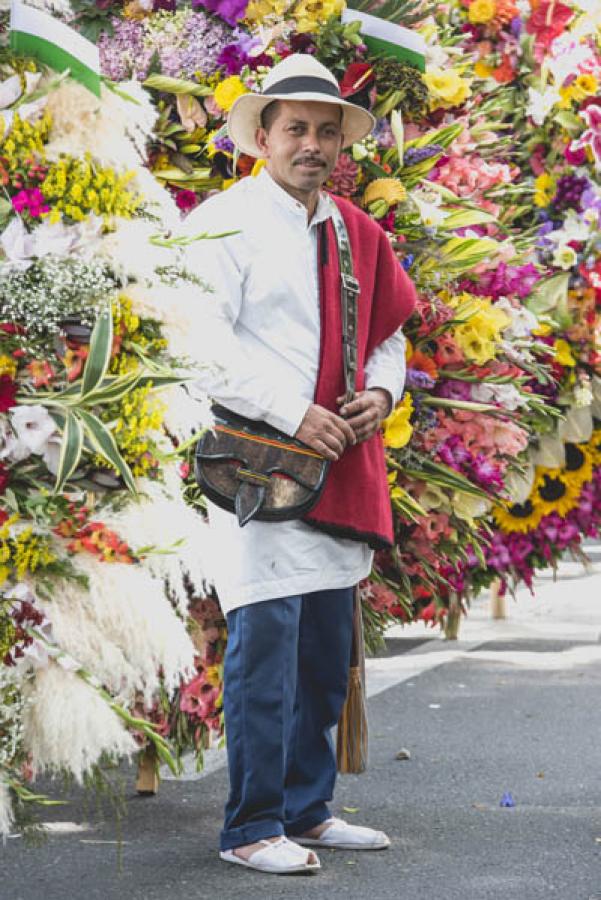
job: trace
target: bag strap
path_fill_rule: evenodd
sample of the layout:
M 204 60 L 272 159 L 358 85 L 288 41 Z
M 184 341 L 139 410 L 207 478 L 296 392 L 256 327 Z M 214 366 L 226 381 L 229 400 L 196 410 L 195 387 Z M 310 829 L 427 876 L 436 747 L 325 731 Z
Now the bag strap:
M 349 402 L 354 398 L 356 387 L 357 361 L 357 338 L 358 298 L 360 291 L 360 286 L 354 274 L 352 253 L 347 229 L 342 215 L 336 203 L 330 198 L 333 224 L 336 237 L 340 274 L 341 311 L 342 327 L 343 359 L 345 391 L 345 402 Z

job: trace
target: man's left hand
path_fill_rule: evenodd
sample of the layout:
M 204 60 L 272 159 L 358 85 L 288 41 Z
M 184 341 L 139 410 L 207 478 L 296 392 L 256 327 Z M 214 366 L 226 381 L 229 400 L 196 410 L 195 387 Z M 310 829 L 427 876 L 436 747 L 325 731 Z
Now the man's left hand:
M 391 403 L 391 396 L 387 390 L 379 388 L 358 392 L 350 403 L 344 404 L 344 396 L 337 398 L 337 403 L 342 405 L 340 409 L 340 414 L 348 423 L 352 427 L 358 442 L 369 440 L 379 429 L 383 420 L 389 415 Z

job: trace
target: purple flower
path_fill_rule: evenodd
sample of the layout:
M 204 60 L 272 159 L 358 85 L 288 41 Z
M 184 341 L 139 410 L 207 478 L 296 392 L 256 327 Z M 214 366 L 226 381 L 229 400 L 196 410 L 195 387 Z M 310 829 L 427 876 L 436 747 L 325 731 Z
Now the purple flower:
M 436 391 L 437 396 L 453 400 L 471 400 L 471 389 L 469 383 L 452 379 L 441 381 L 437 386 Z
M 433 378 L 428 373 L 409 367 L 406 374 L 406 385 L 408 389 L 414 389 L 429 390 L 434 386 L 435 382 Z
M 521 34 L 523 25 L 520 17 L 516 16 L 511 20 L 510 27 L 511 32 L 514 37 L 519 38 Z
M 201 6 L 220 17 L 231 26 L 235 26 L 240 19 L 244 18 L 249 0 L 193 0 L 193 7 L 197 8 Z
M 504 792 L 500 801 L 500 806 L 506 808 L 514 808 L 516 804 L 512 796 L 511 792 Z

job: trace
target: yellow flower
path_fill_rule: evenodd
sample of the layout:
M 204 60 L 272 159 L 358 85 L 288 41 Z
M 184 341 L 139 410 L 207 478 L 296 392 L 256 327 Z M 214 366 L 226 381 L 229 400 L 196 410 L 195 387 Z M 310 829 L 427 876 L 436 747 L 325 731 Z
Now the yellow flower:
M 404 200 L 407 195 L 406 189 L 401 182 L 394 178 L 380 178 L 373 181 L 368 185 L 364 193 L 363 200 L 364 204 L 367 205 L 376 200 L 383 200 L 391 206 Z
M 431 68 L 423 77 L 430 93 L 430 105 L 432 110 L 440 107 L 451 108 L 462 104 L 471 94 L 470 81 L 461 77 L 458 72 L 453 69 L 445 71 L 439 68 Z
M 534 196 L 534 201 L 537 206 L 542 207 L 549 206 L 555 194 L 556 188 L 555 180 L 547 173 L 543 173 L 536 178 L 534 185 L 535 189 Z
M 257 159 L 253 166 L 251 172 L 251 176 L 256 177 L 266 165 L 266 159 Z
M 399 449 L 405 446 L 409 441 L 413 431 L 413 427 L 410 423 L 410 419 L 413 412 L 412 398 L 410 393 L 406 393 L 401 403 L 396 407 L 388 418 L 384 420 L 383 424 L 384 430 L 384 444 L 388 447 Z
M 564 366 L 571 367 L 576 366 L 576 361 L 572 354 L 570 346 L 564 339 L 556 339 L 554 347 L 555 361 Z
M 319 30 L 319 26 L 328 21 L 331 17 L 340 15 L 345 5 L 344 0 L 301 0 L 294 7 L 292 11 L 292 15 L 297 24 L 297 31 L 300 33 L 314 33 Z
M 4 354 L 0 356 L 0 375 L 7 375 L 14 379 L 17 371 L 17 363 L 11 356 Z
M 568 109 L 576 98 L 575 83 L 569 85 L 560 87 L 559 92 L 561 98 L 557 105 L 562 109 Z
M 221 682 L 221 674 L 220 669 L 217 665 L 207 667 L 205 672 L 206 678 L 208 683 L 215 687 L 219 686 Z
M 598 87 L 598 83 L 594 75 L 587 73 L 583 73 L 578 76 L 573 84 L 573 88 L 575 99 L 579 101 L 588 96 L 596 94 Z
M 471 324 L 466 324 L 457 329 L 454 335 L 456 341 L 463 353 L 465 357 L 475 362 L 479 365 L 483 365 L 488 361 L 495 357 L 496 347 L 495 342 L 489 338 L 484 336 Z
M 238 97 L 249 92 L 243 83 L 239 76 L 234 75 L 223 80 L 216 88 L 214 94 L 214 99 L 223 111 L 229 111 Z
M 496 7 L 495 0 L 475 0 L 470 4 L 468 15 L 469 21 L 473 24 L 486 24 L 494 19 L 496 12 Z
M 476 76 L 483 79 L 491 77 L 493 73 L 494 69 L 490 66 L 485 63 L 480 59 L 474 66 L 474 72 Z

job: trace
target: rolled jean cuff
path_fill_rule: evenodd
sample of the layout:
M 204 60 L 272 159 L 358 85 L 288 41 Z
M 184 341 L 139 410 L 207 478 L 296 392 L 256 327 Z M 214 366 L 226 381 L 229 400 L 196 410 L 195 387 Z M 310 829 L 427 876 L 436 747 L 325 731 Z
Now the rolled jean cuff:
M 286 834 L 290 837 L 297 837 L 314 828 L 331 818 L 331 814 L 326 807 L 319 812 L 315 812 L 304 816 L 300 819 L 296 821 L 286 825 Z
M 256 822 L 222 831 L 220 837 L 220 850 L 223 851 L 255 843 L 261 840 L 284 835 L 284 829 L 282 823 L 276 820 L 263 820 Z

